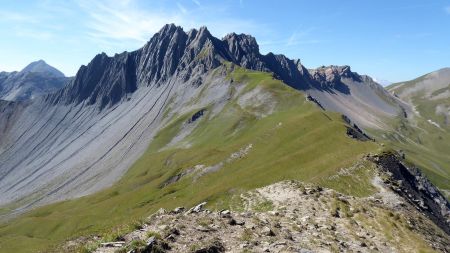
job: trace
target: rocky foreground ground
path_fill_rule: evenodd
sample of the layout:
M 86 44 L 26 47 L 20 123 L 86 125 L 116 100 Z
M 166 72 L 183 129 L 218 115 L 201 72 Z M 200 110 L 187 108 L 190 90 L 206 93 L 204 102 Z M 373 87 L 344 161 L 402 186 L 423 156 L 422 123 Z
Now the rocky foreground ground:
M 284 181 L 252 191 L 241 195 L 241 211 L 222 210 L 215 213 L 204 208 L 206 203 L 202 203 L 188 210 L 180 207 L 170 211 L 162 209 L 148 218 L 138 229 L 120 237 L 116 241 L 108 242 L 98 237 L 84 243 L 84 252 L 110 253 L 117 252 L 287 252 L 446 252 L 450 249 L 450 237 L 411 205 L 389 189 L 379 177 L 375 177 L 373 183 L 379 190 L 377 194 L 369 197 L 360 198 L 343 195 L 332 190 L 300 183 L 296 181 Z

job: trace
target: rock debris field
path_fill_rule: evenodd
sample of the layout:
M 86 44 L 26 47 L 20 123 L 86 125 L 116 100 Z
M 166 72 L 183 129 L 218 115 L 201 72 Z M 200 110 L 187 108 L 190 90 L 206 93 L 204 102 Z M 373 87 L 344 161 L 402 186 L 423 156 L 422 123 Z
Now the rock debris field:
M 245 193 L 240 196 L 240 205 L 234 210 L 211 211 L 205 208 L 206 202 L 197 205 L 189 209 L 182 207 L 169 211 L 162 209 L 152 215 L 137 229 L 120 237 L 117 241 L 106 242 L 100 238 L 90 239 L 82 244 L 97 248 L 92 252 L 100 253 L 131 252 L 300 252 L 416 252 L 422 250 L 429 252 L 447 252 L 450 247 L 450 237 L 441 230 L 404 200 L 386 188 L 371 196 L 359 198 L 343 195 L 335 191 L 294 181 L 284 181 Z M 386 187 L 379 179 L 376 187 Z

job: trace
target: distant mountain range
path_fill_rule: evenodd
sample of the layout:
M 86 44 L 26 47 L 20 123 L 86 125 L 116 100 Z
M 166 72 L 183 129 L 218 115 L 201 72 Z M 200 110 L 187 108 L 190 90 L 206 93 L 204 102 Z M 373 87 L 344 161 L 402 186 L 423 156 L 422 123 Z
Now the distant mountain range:
M 220 39 L 211 35 L 206 27 L 185 32 L 181 27 L 171 24 L 165 26 L 139 50 L 108 56 L 104 53 L 95 56 L 89 64 L 80 67 L 75 77 L 69 79 L 43 62 L 35 62 L 20 72 L 1 73 L 2 95 L 0 110 L 0 212 L 5 220 L 35 209 L 0 228 L 0 242 L 12 251 L 19 250 L 17 240 L 26 240 L 36 248 L 43 249 L 52 243 L 59 243 L 75 234 L 95 234 L 136 218 L 140 218 L 161 207 L 173 208 L 180 205 L 192 205 L 208 200 L 216 209 L 229 208 L 239 203 L 242 191 L 272 184 L 282 180 L 299 180 L 336 190 L 355 197 L 372 196 L 381 185 L 390 185 L 395 198 L 402 198 L 411 210 L 418 210 L 433 232 L 441 233 L 450 222 L 450 206 L 445 198 L 450 196 L 450 178 L 449 91 L 450 75 L 448 69 L 439 71 L 409 82 L 391 85 L 386 89 L 370 77 L 352 72 L 350 66 L 324 66 L 309 70 L 298 60 L 271 53 L 261 55 L 256 39 L 249 35 L 231 33 Z M 400 234 L 400 246 L 416 240 L 422 245 L 429 245 L 426 231 L 420 229 L 420 236 Z M 381 206 L 382 211 L 369 216 L 381 224 L 386 219 L 394 220 L 396 208 Z M 399 218 L 403 229 L 407 222 Z
M 388 86 L 392 84 L 392 82 L 388 80 L 376 78 L 373 78 L 374 81 L 382 85 L 383 87 Z
M 44 60 L 38 60 L 40 61 L 33 62 L 28 65 L 22 70 L 18 72 L 0 72 L 0 99 L 12 101 L 28 100 L 39 96 L 53 92 L 63 87 L 68 82 L 70 78 L 65 77 L 64 74 L 55 68 L 49 65 Z

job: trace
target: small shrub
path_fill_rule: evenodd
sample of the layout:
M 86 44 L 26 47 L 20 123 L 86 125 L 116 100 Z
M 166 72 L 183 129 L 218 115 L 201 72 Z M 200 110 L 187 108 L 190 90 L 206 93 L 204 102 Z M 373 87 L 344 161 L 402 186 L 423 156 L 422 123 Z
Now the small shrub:
M 251 230 L 247 228 L 245 228 L 242 233 L 240 238 L 243 242 L 244 241 L 248 242 L 252 240 L 253 236 L 253 234 Z
M 255 205 L 253 209 L 256 211 L 263 212 L 265 212 L 273 210 L 274 207 L 272 202 L 268 200 L 264 200 L 266 201 L 259 202 L 259 203 Z
M 196 244 L 192 244 L 191 246 L 190 244 L 189 250 L 190 248 L 190 252 L 194 252 L 200 249 L 202 247 L 200 245 Z
M 105 242 L 119 241 L 123 241 L 123 235 L 125 232 L 121 229 L 118 228 L 114 229 L 108 233 L 106 233 L 103 237 L 102 241 Z
M 157 238 L 155 239 L 159 239 L 163 238 L 160 236 L 162 235 L 157 232 L 153 231 L 149 231 L 147 232 L 147 236 L 148 238 L 153 237 Z
M 87 244 L 81 247 L 77 252 L 80 253 L 91 253 L 95 251 L 98 247 L 99 246 L 98 243 L 87 243 Z
M 213 223 L 213 220 L 210 218 L 202 217 L 204 218 L 200 218 L 196 220 L 197 224 L 203 227 L 207 227 Z
M 146 245 L 146 243 L 142 240 L 133 240 L 127 247 L 127 251 L 130 251 L 138 249 L 143 249 Z
M 134 220 L 131 224 L 131 228 L 134 230 L 138 230 L 143 228 L 144 221 L 140 220 Z

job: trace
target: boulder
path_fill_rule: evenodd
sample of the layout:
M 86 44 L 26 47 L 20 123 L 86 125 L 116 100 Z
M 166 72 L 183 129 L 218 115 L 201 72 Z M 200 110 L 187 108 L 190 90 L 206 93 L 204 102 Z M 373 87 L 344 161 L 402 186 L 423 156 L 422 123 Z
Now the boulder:
M 225 248 L 222 243 L 218 240 L 214 240 L 214 241 L 198 250 L 194 251 L 196 253 L 220 253 L 225 252 Z
M 173 214 L 177 214 L 181 213 L 186 209 L 183 207 L 178 207 L 176 208 L 172 211 L 170 212 Z
M 231 212 L 228 210 L 223 210 L 219 212 L 220 217 L 223 218 L 231 218 Z
M 198 213 L 204 210 L 203 208 L 206 204 L 208 202 L 203 202 L 193 207 L 187 211 L 187 214 L 194 213 Z
M 264 227 L 261 231 L 262 234 L 268 236 L 275 236 L 275 233 L 268 227 Z

